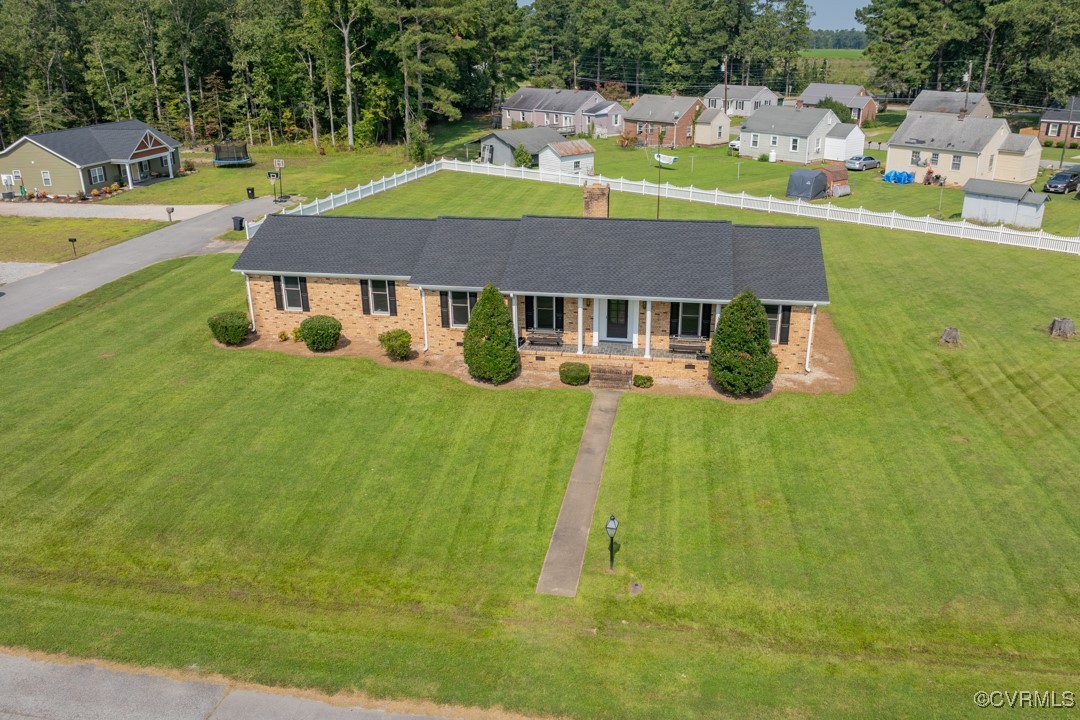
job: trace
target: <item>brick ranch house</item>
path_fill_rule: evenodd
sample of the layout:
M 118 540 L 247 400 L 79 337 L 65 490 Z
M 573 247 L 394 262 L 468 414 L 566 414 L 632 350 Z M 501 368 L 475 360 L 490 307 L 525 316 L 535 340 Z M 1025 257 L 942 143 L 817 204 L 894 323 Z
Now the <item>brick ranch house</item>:
M 270 215 L 232 268 L 245 276 L 253 329 L 269 337 L 290 330 L 311 314 L 329 314 L 341 321 L 345 337 L 374 341 L 379 333 L 396 328 L 408 330 L 421 353 L 460 354 L 464 330 L 479 291 L 490 282 L 500 288 L 511 307 L 524 367 L 555 367 L 564 360 L 617 361 L 633 365 L 633 372 L 663 377 L 708 377 L 708 342 L 722 306 L 745 287 L 754 290 L 765 303 L 781 373 L 799 373 L 809 368 L 815 310 L 830 301 L 817 228 L 740 226 L 724 221 L 647 220 L 526 216 L 520 219 L 311 217 Z

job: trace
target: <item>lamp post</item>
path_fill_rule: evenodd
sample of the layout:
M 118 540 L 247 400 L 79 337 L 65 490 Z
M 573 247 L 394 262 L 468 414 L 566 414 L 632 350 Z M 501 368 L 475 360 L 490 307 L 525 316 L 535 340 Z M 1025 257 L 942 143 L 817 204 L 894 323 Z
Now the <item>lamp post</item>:
M 672 146 L 672 150 L 676 149 L 677 130 L 677 123 L 679 118 L 679 114 L 676 110 L 673 114 Z
M 76 245 L 77 239 L 73 237 L 72 237 L 68 239 L 68 241 L 71 245 L 73 252 L 74 256 L 77 257 Z
M 614 544 L 614 538 L 618 529 L 619 523 L 613 514 L 612 514 L 605 527 L 608 535 L 609 535 L 609 551 L 610 555 L 609 570 L 613 570 L 614 564 L 614 557 L 615 553 Z

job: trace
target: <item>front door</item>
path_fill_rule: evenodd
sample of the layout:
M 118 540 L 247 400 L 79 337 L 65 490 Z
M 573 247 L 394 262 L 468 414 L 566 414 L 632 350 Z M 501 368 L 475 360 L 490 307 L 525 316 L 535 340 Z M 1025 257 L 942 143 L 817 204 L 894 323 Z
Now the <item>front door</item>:
M 624 340 L 628 339 L 628 311 L 629 301 L 624 299 L 609 299 L 606 303 L 606 335 L 608 340 Z

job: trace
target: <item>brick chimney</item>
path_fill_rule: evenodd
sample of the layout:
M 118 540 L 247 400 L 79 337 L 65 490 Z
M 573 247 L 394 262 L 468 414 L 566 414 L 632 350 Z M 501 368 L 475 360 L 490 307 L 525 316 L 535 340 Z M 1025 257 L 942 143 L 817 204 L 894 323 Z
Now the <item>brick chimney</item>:
M 588 184 L 584 186 L 584 217 L 591 218 L 609 218 L 609 186 L 599 183 L 593 184 Z

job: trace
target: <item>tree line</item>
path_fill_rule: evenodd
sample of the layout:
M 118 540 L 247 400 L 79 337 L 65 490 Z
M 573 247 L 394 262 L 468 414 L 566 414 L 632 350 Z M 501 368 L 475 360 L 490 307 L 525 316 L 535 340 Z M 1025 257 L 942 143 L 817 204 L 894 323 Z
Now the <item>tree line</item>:
M 868 42 L 865 31 L 853 29 L 815 29 L 811 31 L 810 48 L 815 49 L 864 49 Z

